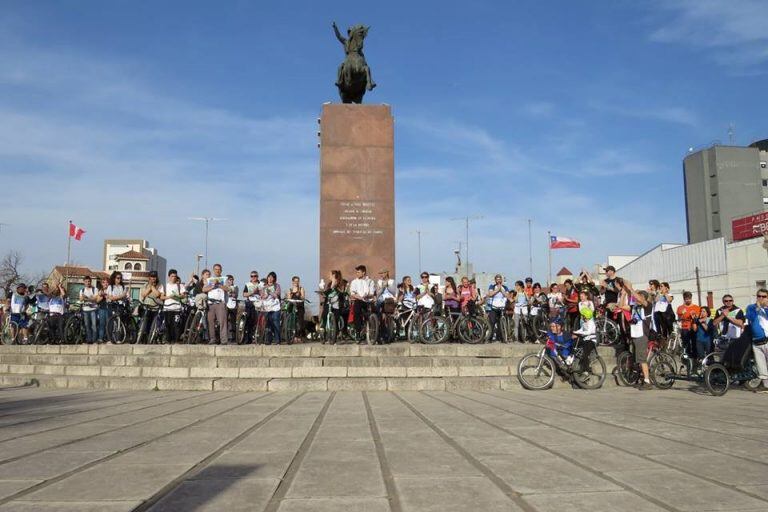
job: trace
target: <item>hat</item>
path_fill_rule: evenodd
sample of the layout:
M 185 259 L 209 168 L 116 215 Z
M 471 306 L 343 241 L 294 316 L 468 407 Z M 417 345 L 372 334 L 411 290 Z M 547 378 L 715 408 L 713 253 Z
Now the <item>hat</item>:
M 525 282 L 529 282 L 532 283 L 533 281 L 534 280 L 530 277 L 526 277 L 525 280 Z
M 607 273 L 607 271 L 611 271 L 616 272 L 616 268 L 614 266 L 610 265 L 606 266 L 604 269 Z
M 389 270 L 385 268 L 382 269 L 377 273 L 382 274 L 386 274 L 384 273 L 388 274 L 389 272 Z
M 26 285 L 23 283 L 19 283 L 16 285 L 16 289 L 22 288 L 26 288 Z

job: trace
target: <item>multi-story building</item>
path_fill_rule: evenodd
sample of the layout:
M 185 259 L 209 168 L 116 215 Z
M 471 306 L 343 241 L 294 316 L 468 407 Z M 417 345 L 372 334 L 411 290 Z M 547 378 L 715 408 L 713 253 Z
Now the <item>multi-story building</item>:
M 105 271 L 110 272 L 115 270 L 126 271 L 137 271 L 142 272 L 157 271 L 162 281 L 166 271 L 167 262 L 165 258 L 159 255 L 157 250 L 149 246 L 149 242 L 145 240 L 133 239 L 111 239 L 104 241 L 103 263 Z
M 768 210 L 768 139 L 752 143 L 749 147 L 726 146 L 718 145 L 689 154 L 683 161 L 688 243 L 696 243 L 722 237 L 729 242 L 733 240 L 733 236 L 731 224 L 733 220 L 758 211 Z

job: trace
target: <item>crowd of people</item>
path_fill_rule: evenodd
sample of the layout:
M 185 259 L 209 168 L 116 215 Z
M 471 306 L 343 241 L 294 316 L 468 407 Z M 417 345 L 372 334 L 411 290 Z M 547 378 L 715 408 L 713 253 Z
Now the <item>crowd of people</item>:
M 527 337 L 525 330 L 531 328 L 527 318 L 544 316 L 550 320 L 547 332 L 555 356 L 567 356 L 571 340 L 578 336 L 593 337 L 596 330 L 595 318 L 603 314 L 618 326 L 619 334 L 617 342 L 632 347 L 635 354 L 647 354 L 649 341 L 667 339 L 677 328 L 688 357 L 701 360 L 712 351 L 716 339 L 734 340 L 740 337 L 747 325 L 753 339 L 754 355 L 761 378 L 768 387 L 768 291 L 758 289 L 755 302 L 744 309 L 735 304 L 730 293 L 722 296 L 722 305 L 713 312 L 710 307 L 694 304 L 692 292 L 682 293 L 682 303 L 675 307 L 668 283 L 650 280 L 645 289 L 637 289 L 617 275 L 614 266 L 605 267 L 605 277 L 596 282 L 587 271 L 582 271 L 576 280 L 567 279 L 562 285 L 553 283 L 545 288 L 529 277 L 508 286 L 499 274 L 486 290 L 480 290 L 474 281 L 465 276 L 457 282 L 449 276 L 442 285 L 432 282 L 430 273 L 422 272 L 416 285 L 408 275 L 397 284 L 387 269 L 381 269 L 376 279 L 370 277 L 364 265 L 358 265 L 353 280 L 347 281 L 338 269 L 319 281 L 318 292 L 323 300 L 320 318 L 330 317 L 341 325 L 352 325 L 359 332 L 367 315 L 382 315 L 399 308 L 445 313 L 482 314 L 489 320 L 488 341 L 539 341 L 537 336 Z M 252 271 L 242 288 L 236 285 L 234 275 L 223 275 L 220 263 L 183 283 L 176 270 L 169 270 L 165 284 L 160 283 L 158 273 L 150 271 L 148 283 L 141 289 L 140 300 L 151 316 L 161 306 L 167 328 L 166 342 L 178 341 L 182 333 L 180 318 L 183 308 L 192 304 L 206 311 L 208 344 L 235 343 L 234 326 L 240 310 L 245 315 L 244 332 L 239 343 L 253 343 L 257 314 L 266 317 L 267 343 L 298 342 L 322 325 L 322 320 L 308 321 L 305 317 L 306 292 L 298 276 L 293 276 L 284 293 L 274 271 L 262 279 L 257 271 Z M 66 291 L 61 283 L 52 286 L 44 282 L 38 289 L 28 288 L 22 283 L 17 284 L 5 306 L 20 331 L 20 343 L 28 342 L 29 307 L 45 312 L 54 338 L 63 339 L 63 318 L 67 309 Z M 85 322 L 85 340 L 88 344 L 108 341 L 106 330 L 110 307 L 131 300 L 121 272 L 116 271 L 96 282 L 87 276 L 78 296 Z M 281 340 L 281 311 L 286 300 L 295 305 L 297 322 L 292 340 Z M 512 338 L 502 339 L 501 319 L 512 318 Z M 649 384 L 648 365 L 641 361 L 644 383 Z

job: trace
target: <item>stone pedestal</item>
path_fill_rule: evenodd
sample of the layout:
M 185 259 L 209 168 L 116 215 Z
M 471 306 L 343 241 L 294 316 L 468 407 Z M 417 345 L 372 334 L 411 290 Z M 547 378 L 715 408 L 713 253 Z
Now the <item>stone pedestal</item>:
M 389 268 L 392 278 L 395 274 L 394 168 L 393 123 L 390 107 L 385 105 L 327 104 L 323 106 L 320 123 L 320 192 L 320 277 L 327 281 L 330 269 L 339 269 L 346 280 L 354 279 L 354 267 L 360 264 L 366 265 L 372 278 L 382 268 Z

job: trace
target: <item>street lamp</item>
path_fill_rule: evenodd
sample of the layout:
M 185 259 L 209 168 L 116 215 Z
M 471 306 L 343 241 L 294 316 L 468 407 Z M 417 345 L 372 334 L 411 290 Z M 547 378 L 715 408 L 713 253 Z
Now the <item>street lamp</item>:
M 189 217 L 188 220 L 201 221 L 205 223 L 205 252 L 204 250 L 205 265 L 206 269 L 208 266 L 208 239 L 209 223 L 217 221 L 224 221 L 229 220 L 225 218 L 205 217 Z
M 422 262 L 421 239 L 421 235 L 426 233 L 420 230 L 414 230 L 416 231 L 411 232 L 417 234 L 418 246 L 418 270 L 419 274 L 423 270 L 422 266 Z
M 200 274 L 200 261 L 203 257 L 203 255 L 199 254 L 197 254 L 196 257 L 196 275 L 199 276 Z
M 467 271 L 467 277 L 469 277 L 470 268 L 469 255 L 469 224 L 470 220 L 479 220 L 485 217 L 480 215 L 476 215 L 474 216 L 469 216 L 457 218 L 453 218 L 449 220 L 456 221 L 464 221 L 465 223 L 466 236 L 465 245 L 465 263 Z

